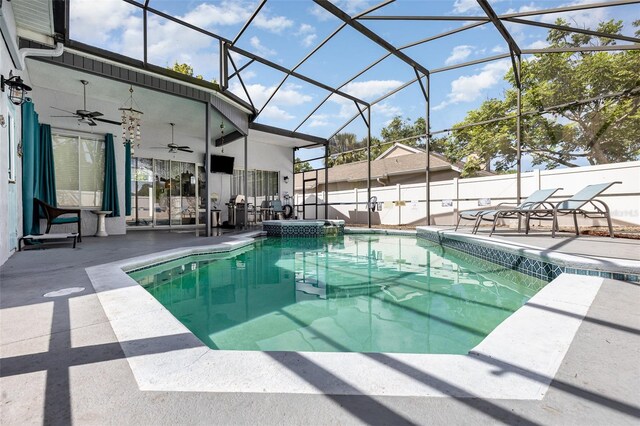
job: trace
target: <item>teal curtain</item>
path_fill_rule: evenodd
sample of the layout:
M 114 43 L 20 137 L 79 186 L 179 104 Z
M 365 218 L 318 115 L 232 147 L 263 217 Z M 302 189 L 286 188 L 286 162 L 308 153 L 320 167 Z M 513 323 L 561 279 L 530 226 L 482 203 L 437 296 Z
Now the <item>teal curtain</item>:
M 116 167 L 114 143 L 112 134 L 108 133 L 105 137 L 105 168 L 103 192 L 102 210 L 113 212 L 107 216 L 109 217 L 120 217 L 117 183 Z
M 131 213 L 131 151 L 131 142 L 127 141 L 125 144 L 125 215 L 130 217 Z
M 37 175 L 36 180 L 35 196 L 40 199 L 53 206 L 57 206 L 56 191 L 55 172 L 52 139 L 51 126 L 47 124 L 40 124 L 39 160 L 36 166 Z M 45 217 L 41 213 L 41 217 Z
M 22 163 L 22 195 L 23 217 L 23 235 L 34 234 L 40 234 L 39 223 L 39 214 L 34 211 L 34 197 L 36 194 L 37 177 L 38 165 L 40 159 L 39 152 L 39 143 L 40 133 L 38 115 L 35 111 L 34 104 L 30 101 L 23 103 L 21 108 L 22 122 L 22 148 L 23 152 Z

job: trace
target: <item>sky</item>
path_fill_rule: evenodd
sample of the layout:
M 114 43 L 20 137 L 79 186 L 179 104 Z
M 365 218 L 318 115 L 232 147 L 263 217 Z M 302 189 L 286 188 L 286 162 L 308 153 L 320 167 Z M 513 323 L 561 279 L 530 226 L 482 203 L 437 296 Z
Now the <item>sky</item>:
M 340 86 L 366 67 L 386 54 L 384 49 L 348 26 L 343 29 L 309 59 L 300 65 L 301 60 L 343 23 L 310 0 L 269 0 L 235 45 L 240 48 L 263 57 L 327 85 Z M 265 105 L 286 74 L 254 62 L 243 70 L 241 75 L 255 105 L 261 112 L 256 122 L 323 137 L 330 137 L 358 112 L 353 102 L 334 93 L 308 120 L 303 121 L 330 93 L 294 77 L 287 78 L 278 93 Z M 508 85 L 503 78 L 512 64 L 508 58 L 432 74 L 430 112 L 432 131 L 449 128 L 488 98 L 501 98 Z M 119 0 L 71 0 L 70 33 L 72 39 L 138 59 L 143 57 L 142 9 Z M 171 66 L 175 61 L 192 65 L 195 73 L 209 80 L 219 78 L 219 45 L 217 40 L 174 23 L 158 15 L 149 14 L 148 61 L 156 65 Z M 508 52 L 506 43 L 492 24 L 484 25 L 403 50 L 405 54 L 430 70 Z M 151 7 L 229 39 L 234 39 L 258 5 L 258 1 L 236 0 L 150 0 Z M 416 77 L 413 68 L 391 55 L 340 90 L 368 103 Z M 469 24 L 469 21 L 399 21 L 361 20 L 364 25 L 398 47 Z M 426 101 L 416 82 L 372 107 L 372 134 L 376 137 L 395 115 L 413 120 L 426 115 Z M 432 15 L 483 16 L 476 0 L 397 0 L 370 15 Z M 523 18 L 551 23 L 561 16 L 573 26 L 595 29 L 598 22 L 609 19 L 624 20 L 624 35 L 633 35 L 631 22 L 640 18 L 640 6 L 636 4 Z M 601 0 L 556 1 L 552 0 L 489 0 L 497 14 L 554 8 L 573 4 L 593 3 Z M 509 23 L 506 27 L 522 49 L 546 47 L 546 29 Z M 332 0 L 334 4 L 352 16 L 378 4 L 380 0 Z M 358 118 L 343 130 L 364 137 L 367 129 L 362 119 Z M 229 80 L 229 90 L 246 99 L 238 78 Z M 233 53 L 235 65 L 240 67 L 248 62 L 248 58 Z

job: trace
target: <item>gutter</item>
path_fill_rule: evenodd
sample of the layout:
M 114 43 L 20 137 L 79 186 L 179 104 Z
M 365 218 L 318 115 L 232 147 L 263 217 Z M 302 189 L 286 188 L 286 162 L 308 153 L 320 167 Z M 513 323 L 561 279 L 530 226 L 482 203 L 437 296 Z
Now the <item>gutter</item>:
M 64 45 L 57 41 L 55 49 L 47 49 L 25 48 L 19 49 L 19 60 L 21 69 L 25 69 L 25 57 L 57 57 L 61 56 L 64 52 Z

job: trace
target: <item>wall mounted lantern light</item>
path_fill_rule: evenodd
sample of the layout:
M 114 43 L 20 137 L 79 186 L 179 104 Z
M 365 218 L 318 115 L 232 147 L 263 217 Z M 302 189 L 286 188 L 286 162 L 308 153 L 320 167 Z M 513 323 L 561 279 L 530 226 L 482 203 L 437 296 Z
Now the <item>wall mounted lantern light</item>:
M 8 79 L 3 76 L 0 76 L 0 87 L 3 93 L 5 90 L 5 86 L 9 86 L 9 91 L 8 96 L 11 102 L 16 105 L 22 105 L 25 101 L 25 93 L 30 91 L 33 89 L 24 83 L 20 76 L 13 76 L 11 71 Z
M 284 175 L 283 180 L 285 184 L 288 183 L 289 179 L 289 177 L 287 176 L 285 176 Z

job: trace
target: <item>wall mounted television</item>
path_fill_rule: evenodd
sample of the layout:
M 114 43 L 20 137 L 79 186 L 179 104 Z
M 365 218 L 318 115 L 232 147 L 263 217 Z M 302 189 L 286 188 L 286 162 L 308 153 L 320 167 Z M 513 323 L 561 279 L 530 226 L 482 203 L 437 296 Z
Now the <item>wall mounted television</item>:
M 223 156 L 217 155 L 211 155 L 210 168 L 211 173 L 220 173 L 233 174 L 234 168 L 234 157 Z

